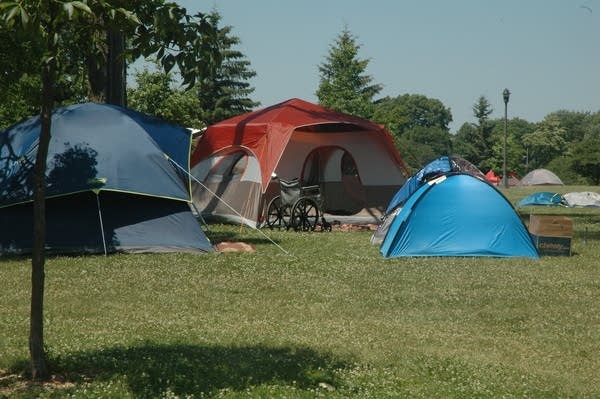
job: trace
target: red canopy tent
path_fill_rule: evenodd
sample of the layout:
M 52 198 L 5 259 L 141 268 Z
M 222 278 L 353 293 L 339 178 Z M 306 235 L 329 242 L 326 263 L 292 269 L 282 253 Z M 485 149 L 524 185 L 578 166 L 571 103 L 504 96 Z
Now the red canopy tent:
M 500 177 L 496 175 L 492 169 L 490 169 L 485 175 L 486 180 L 491 183 L 494 184 L 498 184 L 500 181 Z
M 327 109 L 318 105 L 298 99 L 291 99 L 284 102 L 222 121 L 208 127 L 202 136 L 192 156 L 192 174 L 206 185 L 212 184 L 223 194 L 234 189 L 224 181 L 252 182 L 258 186 L 243 188 L 236 186 L 236 197 L 244 196 L 245 192 L 264 197 L 269 189 L 273 173 L 285 179 L 298 178 L 302 181 L 320 184 L 328 199 L 342 201 L 341 195 L 335 184 L 340 185 L 349 170 L 354 170 L 356 183 L 352 186 L 359 188 L 363 208 L 378 207 L 384 209 L 393 194 L 409 175 L 408 170 L 394 145 L 390 134 L 384 127 L 364 119 Z M 250 213 L 249 220 L 260 219 L 262 204 L 254 204 L 255 199 L 233 208 L 259 208 L 258 212 Z M 211 207 L 208 200 L 195 200 L 201 196 L 201 189 L 197 189 L 198 196 L 194 200 L 201 211 Z M 240 176 L 223 177 L 223 173 L 228 174 L 224 165 L 226 159 L 232 159 L 231 172 Z M 232 194 L 230 200 L 235 201 Z

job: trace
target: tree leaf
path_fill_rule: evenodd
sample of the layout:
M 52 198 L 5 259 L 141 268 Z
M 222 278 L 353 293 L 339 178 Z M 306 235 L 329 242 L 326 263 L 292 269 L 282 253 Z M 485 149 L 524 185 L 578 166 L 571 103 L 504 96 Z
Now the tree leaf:
M 174 66 L 175 64 L 175 59 L 173 55 L 172 54 L 168 54 L 162 58 L 162 64 L 166 73 L 169 73 Z
M 71 3 L 72 7 L 76 8 L 82 11 L 91 15 L 92 14 L 93 14 L 92 10 L 90 9 L 88 5 L 81 1 L 73 1 L 69 3 Z
M 23 7 L 21 10 L 21 22 L 23 26 L 27 26 L 29 23 L 29 16 L 27 12 Z
M 67 15 L 68 19 L 72 19 L 74 11 L 74 8 L 72 3 L 70 2 L 67 2 L 63 3 L 63 8 Z
M 16 15 L 20 13 L 21 6 L 15 4 L 15 6 L 6 13 L 6 15 L 5 20 L 10 23 L 16 16 Z

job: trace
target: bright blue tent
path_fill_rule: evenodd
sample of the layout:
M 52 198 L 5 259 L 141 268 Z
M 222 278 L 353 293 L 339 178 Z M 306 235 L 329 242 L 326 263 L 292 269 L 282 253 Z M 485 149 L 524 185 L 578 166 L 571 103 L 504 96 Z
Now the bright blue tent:
M 408 179 L 396 193 L 388 205 L 385 213 L 388 214 L 393 211 L 396 207 L 401 206 L 426 180 L 439 175 L 448 173 L 453 171 L 451 160 L 448 156 L 443 156 L 434 160 L 429 163 Z
M 104 104 L 84 103 L 56 109 L 52 116 L 51 138 L 47 160 L 46 191 L 47 251 L 56 253 L 109 252 L 150 252 L 183 251 L 200 252 L 211 251 L 212 247 L 190 210 L 189 156 L 191 133 L 186 129 L 131 110 Z M 39 117 L 33 117 L 0 133 L 0 245 L 0 253 L 29 253 L 32 246 L 32 222 L 33 168 L 38 148 L 40 129 Z
M 566 206 L 566 201 L 562 195 L 558 193 L 550 192 L 537 192 L 529 195 L 524 198 L 517 203 L 517 207 L 532 206 Z
M 485 176 L 478 168 L 468 161 L 462 158 L 453 156 L 441 156 L 426 165 L 412 176 L 403 184 L 390 201 L 378 228 L 371 238 L 371 243 L 375 245 L 380 245 L 384 238 L 392 221 L 396 216 L 403 205 L 414 192 L 415 192 L 427 181 L 440 176 L 452 173 L 466 173 L 485 180 Z
M 452 174 L 440 177 L 424 184 L 407 200 L 399 214 L 394 218 L 379 251 L 386 257 L 417 256 L 475 256 L 540 258 L 525 226 L 510 203 L 501 193 L 488 183 L 467 174 Z

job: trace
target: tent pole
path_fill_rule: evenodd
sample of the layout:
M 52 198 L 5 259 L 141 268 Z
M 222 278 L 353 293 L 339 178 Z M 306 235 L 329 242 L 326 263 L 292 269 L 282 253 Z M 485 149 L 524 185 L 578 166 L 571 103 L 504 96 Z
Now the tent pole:
M 103 222 L 100 204 L 99 197 L 99 192 L 95 191 L 96 197 L 97 206 L 99 218 L 101 233 L 104 251 L 105 256 L 107 256 L 107 249 L 105 237 Z
M 208 230 L 209 230 L 209 227 L 202 215 L 199 211 L 194 202 L 192 200 L 191 204 L 195 211 L 202 225 Z

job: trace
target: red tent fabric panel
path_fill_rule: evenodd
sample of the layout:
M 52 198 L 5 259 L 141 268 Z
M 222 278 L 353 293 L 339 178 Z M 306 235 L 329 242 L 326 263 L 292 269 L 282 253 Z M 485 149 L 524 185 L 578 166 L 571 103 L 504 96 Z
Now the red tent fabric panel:
M 496 175 L 492 169 L 490 169 L 485 175 L 485 177 L 488 182 L 496 184 L 497 183 L 500 181 L 500 178 Z
M 400 155 L 394 146 L 390 134 L 381 126 L 370 121 L 324 108 L 318 105 L 298 99 L 293 99 L 259 110 L 234 117 L 208 127 L 200 140 L 192 157 L 191 162 L 192 166 L 214 153 L 233 146 L 241 146 L 252 152 L 258 160 L 261 168 L 263 189 L 266 187 L 294 130 L 317 125 L 332 124 L 342 124 L 353 125 L 360 130 L 373 131 L 382 141 L 395 162 L 408 174 L 407 169 Z

